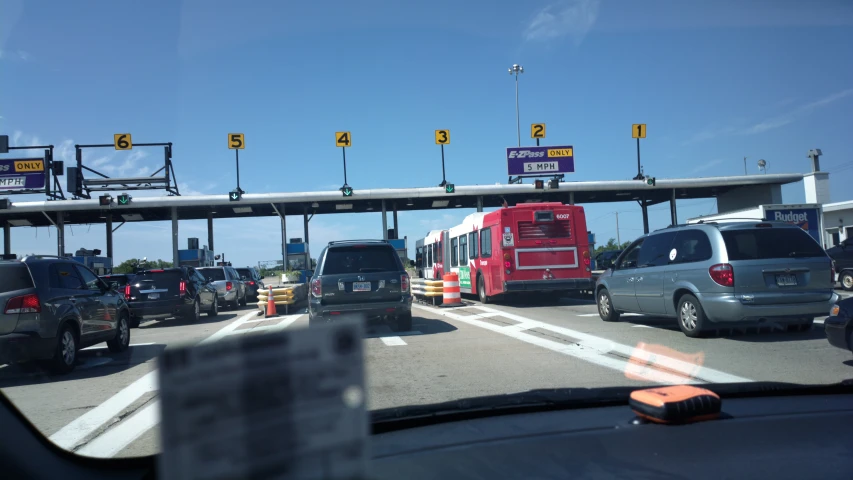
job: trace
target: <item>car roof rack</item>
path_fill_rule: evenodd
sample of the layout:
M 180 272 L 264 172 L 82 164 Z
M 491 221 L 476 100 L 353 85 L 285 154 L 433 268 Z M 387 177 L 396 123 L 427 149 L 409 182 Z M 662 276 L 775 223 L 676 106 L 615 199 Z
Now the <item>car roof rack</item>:
M 347 240 L 329 241 L 328 245 L 340 244 L 361 243 L 391 243 L 387 240 L 381 239 L 380 240 L 374 239 L 362 239 L 360 240 Z

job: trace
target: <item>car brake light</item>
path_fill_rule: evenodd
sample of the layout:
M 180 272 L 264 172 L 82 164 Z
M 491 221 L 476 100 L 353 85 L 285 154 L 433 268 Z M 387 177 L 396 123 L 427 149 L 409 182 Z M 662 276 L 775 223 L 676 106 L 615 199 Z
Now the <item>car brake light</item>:
M 153 270 L 149 270 L 149 272 L 152 272 L 161 273 L 165 271 L 162 269 L 155 269 Z
M 321 282 L 319 278 L 311 280 L 311 291 L 313 296 L 319 298 L 322 296 L 322 291 Z
M 30 294 L 11 298 L 7 301 L 5 309 L 5 314 L 32 313 L 41 313 L 41 308 L 39 299 L 36 294 Z
M 255 284 L 255 282 L 253 281 L 248 281 L 247 284 L 251 286 L 254 286 Z
M 401 291 L 406 293 L 409 289 L 409 278 L 408 274 L 403 274 L 401 277 Z
M 226 291 L 228 291 L 232 290 L 233 286 L 232 282 L 228 281 L 230 282 L 226 282 Z
M 588 250 L 584 250 L 583 253 L 583 262 L 585 265 L 586 266 L 590 266 L 591 261 L 590 256 L 590 254 Z
M 504 262 L 505 267 L 508 269 L 511 267 L 511 263 L 509 261 L 505 261 L 507 262 Z
M 131 285 L 129 284 L 125 285 L 124 294 L 126 300 L 130 300 L 131 296 Z
M 186 283 L 185 281 L 181 280 L 179 284 L 179 292 L 180 296 L 185 296 L 187 292 L 187 288 Z
M 714 282 L 725 287 L 734 287 L 734 278 L 733 267 L 729 264 L 717 264 L 709 267 L 709 274 Z

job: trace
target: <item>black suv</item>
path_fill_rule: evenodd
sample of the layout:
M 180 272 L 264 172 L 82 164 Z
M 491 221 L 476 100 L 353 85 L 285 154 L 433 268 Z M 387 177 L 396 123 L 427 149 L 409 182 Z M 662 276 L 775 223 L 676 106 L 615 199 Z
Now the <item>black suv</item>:
M 131 327 L 138 327 L 141 319 L 176 317 L 197 321 L 202 311 L 207 312 L 209 316 L 217 316 L 219 307 L 215 288 L 193 267 L 183 267 L 145 270 L 137 273 L 131 282 L 125 286 L 124 294 L 132 312 Z
M 74 369 L 79 349 L 106 341 L 110 351 L 118 353 L 127 349 L 130 339 L 128 306 L 121 294 L 97 277 L 89 268 L 75 261 L 58 257 L 29 256 L 19 260 L 0 262 L 0 363 L 8 363 L 47 359 L 52 370 L 63 374 Z
M 412 326 L 411 297 L 409 286 L 409 277 L 396 251 L 389 242 L 383 240 L 331 241 L 318 257 L 318 263 L 310 282 L 309 325 L 332 320 L 343 314 L 359 314 L 371 318 L 380 318 L 392 321 L 392 328 L 398 331 L 410 331 Z
M 257 301 L 258 299 L 258 289 L 264 289 L 263 279 L 257 270 L 252 267 L 247 267 L 245 268 L 235 268 L 235 269 L 241 277 L 245 284 L 246 288 L 246 295 Z

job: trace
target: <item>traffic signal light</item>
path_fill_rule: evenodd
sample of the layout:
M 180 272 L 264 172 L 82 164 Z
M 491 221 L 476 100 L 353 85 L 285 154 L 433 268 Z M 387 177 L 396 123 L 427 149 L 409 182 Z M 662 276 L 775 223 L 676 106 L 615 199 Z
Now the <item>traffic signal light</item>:
M 446 185 L 445 183 L 445 192 L 449 194 L 451 194 L 455 193 L 455 185 L 451 183 L 447 183 Z
M 131 199 L 130 195 L 126 194 L 127 193 L 123 193 L 117 196 L 117 203 L 120 205 L 128 205 Z
M 655 186 L 656 184 L 656 179 L 653 177 L 646 177 L 646 184 L 649 186 Z
M 353 194 L 353 190 L 352 188 L 348 186 L 345 186 L 341 188 L 342 193 L 344 197 L 351 197 Z
M 242 192 L 240 190 L 236 189 L 234 190 L 233 190 L 229 193 L 229 197 L 230 201 L 238 201 L 240 200 L 242 196 Z
M 535 189 L 544 189 L 544 181 L 540 179 L 538 179 L 534 181 L 534 185 Z
M 112 198 L 111 196 L 107 194 L 108 195 L 103 195 L 99 196 L 99 205 L 102 206 L 110 206 L 112 202 Z

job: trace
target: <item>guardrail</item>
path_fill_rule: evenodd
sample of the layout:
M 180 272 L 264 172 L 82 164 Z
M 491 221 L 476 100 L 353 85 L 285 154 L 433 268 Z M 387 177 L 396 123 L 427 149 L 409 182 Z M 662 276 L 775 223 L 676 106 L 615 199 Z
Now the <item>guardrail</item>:
M 289 306 L 290 306 L 306 298 L 307 288 L 306 284 L 298 284 L 275 288 L 272 288 L 273 300 L 276 307 L 285 306 L 285 314 L 289 314 Z M 270 289 L 258 290 L 258 298 L 257 305 L 260 311 L 264 311 L 268 303 Z
M 444 292 L 444 282 L 441 280 L 430 280 L 419 278 L 411 279 L 411 289 L 414 299 L 422 303 L 428 303 L 434 306 L 442 303 Z

